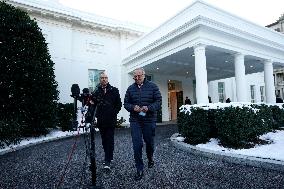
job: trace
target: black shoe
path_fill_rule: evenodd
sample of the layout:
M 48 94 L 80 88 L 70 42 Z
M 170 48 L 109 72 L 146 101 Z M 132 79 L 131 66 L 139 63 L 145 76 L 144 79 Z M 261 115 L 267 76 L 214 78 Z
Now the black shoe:
M 142 179 L 143 175 L 143 171 L 137 171 L 137 173 L 135 175 L 134 179 L 137 181 Z
M 154 166 L 154 161 L 153 160 L 149 160 L 148 163 L 148 168 L 153 168 Z
M 105 160 L 103 163 L 103 165 L 105 165 L 107 161 Z M 111 163 L 115 160 L 111 159 L 110 162 Z

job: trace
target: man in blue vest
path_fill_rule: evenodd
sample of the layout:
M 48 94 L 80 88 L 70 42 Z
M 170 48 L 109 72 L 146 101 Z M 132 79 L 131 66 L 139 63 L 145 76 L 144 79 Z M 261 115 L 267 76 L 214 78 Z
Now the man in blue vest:
M 134 154 L 135 163 L 137 171 L 135 175 L 135 180 L 140 180 L 143 176 L 144 164 L 142 158 L 143 138 L 146 145 L 146 152 L 148 160 L 148 168 L 152 168 L 154 165 L 153 155 L 154 151 L 154 141 L 155 131 L 157 116 L 157 112 L 161 107 L 162 98 L 158 86 L 152 82 L 145 80 L 145 72 L 143 68 L 139 68 L 134 71 L 134 77 L 135 83 L 129 86 L 126 92 L 124 100 L 124 106 L 126 110 L 130 112 L 130 119 L 129 119 L 131 130 Z

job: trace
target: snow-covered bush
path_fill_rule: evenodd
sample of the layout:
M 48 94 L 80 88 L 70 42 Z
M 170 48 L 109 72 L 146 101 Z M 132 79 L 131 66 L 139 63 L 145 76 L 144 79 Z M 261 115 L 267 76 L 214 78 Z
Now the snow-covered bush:
M 217 103 L 215 104 L 196 105 L 190 106 L 186 105 L 181 107 L 178 116 L 178 124 L 179 132 L 185 137 L 185 141 L 191 144 L 202 143 L 206 143 L 210 138 L 218 138 L 221 144 L 226 147 L 237 148 L 242 148 L 249 147 L 254 143 L 259 142 L 259 136 L 279 128 L 284 124 L 284 111 L 282 106 L 260 104 L 238 103 L 222 104 L 224 103 Z

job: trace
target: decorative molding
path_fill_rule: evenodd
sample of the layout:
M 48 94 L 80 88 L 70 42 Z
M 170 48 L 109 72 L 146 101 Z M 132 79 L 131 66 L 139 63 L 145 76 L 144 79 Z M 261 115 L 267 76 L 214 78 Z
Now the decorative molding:
M 28 0 L 29 1 L 19 0 L 10 0 L 7 2 L 14 6 L 24 10 L 30 14 L 34 14 L 38 16 L 41 16 L 45 18 L 53 19 L 58 21 L 65 22 L 76 25 L 81 25 L 83 28 L 86 25 L 93 28 L 99 28 L 103 31 L 118 33 L 123 32 L 133 33 L 140 36 L 146 31 L 142 30 L 149 30 L 145 28 L 142 29 L 142 26 L 134 25 L 136 24 L 131 24 L 124 22 L 88 13 L 65 7 L 60 4 L 58 4 L 55 6 L 46 2 L 37 1 L 37 2 L 32 1 Z
M 199 18 L 194 18 L 196 19 L 193 19 L 188 22 L 168 33 L 164 36 L 160 37 L 161 38 L 154 40 L 156 41 L 145 43 L 148 44 L 148 45 L 138 50 L 129 48 L 126 50 L 130 51 L 128 52 L 129 56 L 124 59 L 123 62 L 127 62 L 136 57 L 140 56 L 148 51 L 150 51 L 155 48 L 167 42 L 168 41 L 173 39 L 185 33 L 191 29 L 191 30 L 196 29 Z M 140 41 L 144 39 L 142 37 L 142 39 Z M 136 42 L 133 46 L 135 46 Z
M 194 52 L 202 50 L 204 50 L 205 52 L 206 48 L 207 45 L 203 43 L 198 42 L 200 43 L 196 44 L 193 46 Z
M 123 60 L 124 63 L 130 62 L 132 59 L 137 58 L 157 47 L 162 45 L 176 37 L 185 33 L 193 30 L 196 28 L 210 28 L 214 29 L 220 33 L 220 32 L 234 36 L 237 36 L 244 40 L 254 42 L 252 43 L 257 43 L 263 46 L 270 47 L 279 50 L 283 51 L 284 47 L 284 44 L 278 43 L 274 41 L 266 39 L 261 36 L 258 36 L 255 34 L 250 33 L 246 31 L 243 31 L 239 29 L 211 19 L 203 16 L 198 16 L 181 26 L 161 37 L 157 39 L 153 42 L 148 41 L 143 43 L 148 44 L 148 45 L 138 50 L 137 47 L 135 49 L 135 43 L 132 47 L 128 48 L 128 56 L 126 56 Z M 142 39 L 137 42 L 141 42 Z M 219 42 L 217 43 L 221 43 L 223 42 Z

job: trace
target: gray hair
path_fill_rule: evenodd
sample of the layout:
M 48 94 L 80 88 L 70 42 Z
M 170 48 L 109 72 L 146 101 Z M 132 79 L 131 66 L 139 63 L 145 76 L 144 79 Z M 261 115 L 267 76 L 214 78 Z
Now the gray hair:
M 103 71 L 99 72 L 100 77 L 102 74 L 106 74 L 107 75 L 106 71 Z
M 140 67 L 141 68 L 136 68 L 133 72 L 133 76 L 135 73 L 135 71 L 142 71 L 142 75 L 143 73 L 145 76 L 145 72 L 144 68 Z

